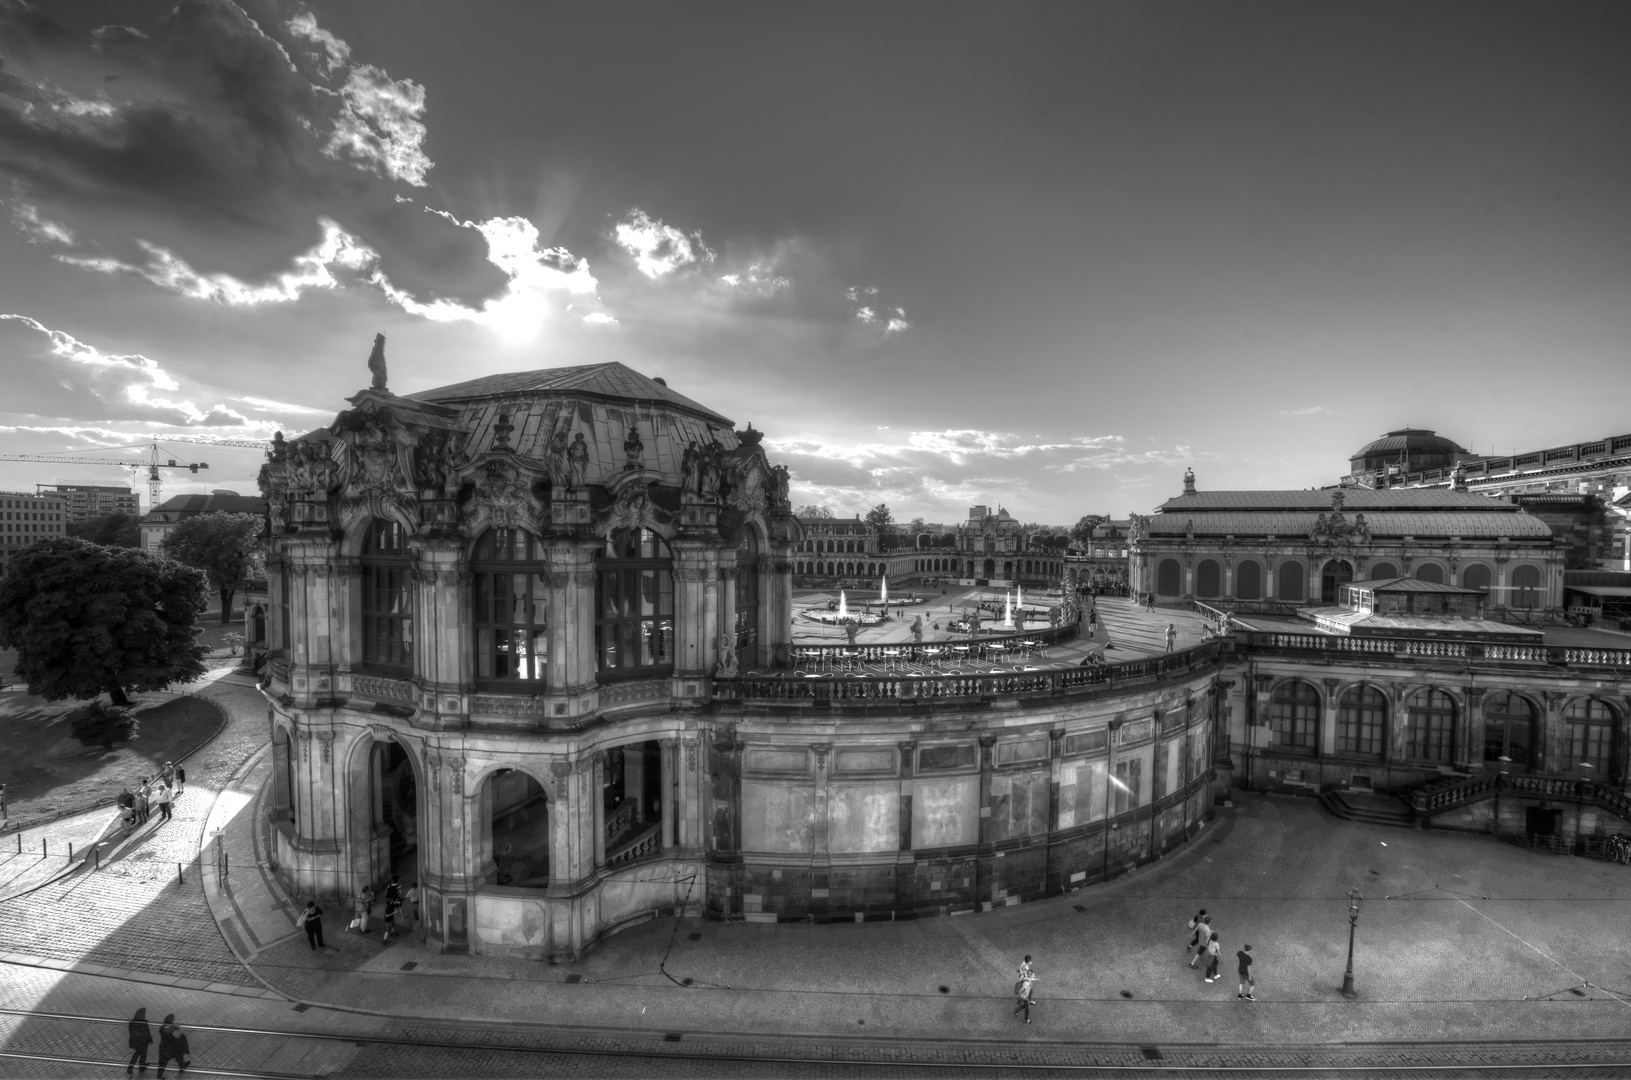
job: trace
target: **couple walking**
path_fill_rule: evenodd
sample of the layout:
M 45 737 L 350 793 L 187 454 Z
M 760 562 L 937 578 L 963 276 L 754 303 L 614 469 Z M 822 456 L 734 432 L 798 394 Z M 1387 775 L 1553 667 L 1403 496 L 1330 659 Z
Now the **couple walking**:
M 1188 964 L 1193 968 L 1204 955 L 1208 962 L 1205 972 L 1205 982 L 1210 984 L 1220 978 L 1219 968 L 1221 946 L 1219 934 L 1212 928 L 1211 918 L 1206 909 L 1202 909 L 1186 924 L 1193 935 L 1185 951 L 1195 950 Z M 1255 1001 L 1255 983 L 1252 973 L 1251 945 L 1247 944 L 1237 954 L 1237 966 L 1239 978 L 1238 998 Z
M 190 1050 L 187 1037 L 175 1020 L 175 1014 L 167 1014 L 160 1029 L 158 1052 L 157 1077 L 164 1077 L 167 1063 L 175 1061 L 178 1073 L 184 1073 L 190 1063 Z M 128 1026 L 128 1046 L 132 1052 L 127 1065 L 127 1076 L 131 1076 L 138 1068 L 141 1075 L 146 1074 L 148 1050 L 153 1041 L 145 1007 L 136 1011 Z

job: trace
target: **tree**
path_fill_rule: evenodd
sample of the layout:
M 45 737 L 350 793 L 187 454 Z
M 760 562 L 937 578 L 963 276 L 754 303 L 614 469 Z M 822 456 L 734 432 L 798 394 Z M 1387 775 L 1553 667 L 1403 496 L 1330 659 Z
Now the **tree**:
M 812 505 L 800 506 L 795 512 L 797 517 L 829 519 L 834 516 L 830 508 L 824 505 Z
M 66 535 L 102 545 L 135 548 L 140 546 L 140 534 L 136 518 L 122 513 L 114 513 L 78 522 L 69 522 L 66 527 Z
M 139 736 L 139 723 L 127 708 L 96 701 L 71 713 L 68 718 L 70 736 L 86 746 L 100 745 L 105 749 L 111 749 L 115 741 L 131 741 Z
M 886 503 L 880 503 L 867 512 L 864 520 L 875 528 L 879 541 L 879 551 L 891 550 L 895 545 L 896 532 L 892 515 Z
M 1088 514 L 1080 518 L 1070 531 L 1070 537 L 1085 548 L 1090 544 L 1095 529 L 1109 520 L 1108 515 Z
M 32 694 L 54 702 L 65 698 L 90 699 L 105 691 L 114 705 L 129 706 L 127 691 L 155 691 L 203 674 L 205 648 L 196 641 L 196 615 L 206 607 L 208 581 L 201 571 L 138 550 L 97 545 L 73 538 L 56 538 L 26 548 L 10 560 L 0 581 L 0 647 L 17 649 L 17 671 Z
M 184 520 L 168 531 L 162 542 L 165 553 L 177 561 L 205 572 L 212 587 L 219 592 L 221 603 L 220 623 L 225 624 L 230 621 L 232 597 L 249 573 L 253 561 L 262 556 L 262 520 L 254 515 L 213 513 L 197 515 Z

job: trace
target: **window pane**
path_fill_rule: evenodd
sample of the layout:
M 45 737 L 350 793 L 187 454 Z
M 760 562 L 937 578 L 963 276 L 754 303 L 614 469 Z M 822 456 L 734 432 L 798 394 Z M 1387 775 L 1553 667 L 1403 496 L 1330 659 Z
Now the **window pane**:
M 653 570 L 640 571 L 640 602 L 639 615 L 647 617 L 656 614 L 657 596 L 657 572 Z
M 527 593 L 528 575 L 514 574 L 509 576 L 509 604 L 504 620 L 512 625 L 525 625 L 528 620 L 530 605 Z
M 532 610 L 531 621 L 534 626 L 545 626 L 547 622 L 546 616 L 547 598 L 548 594 L 544 574 L 533 574 L 531 583 L 532 593 Z

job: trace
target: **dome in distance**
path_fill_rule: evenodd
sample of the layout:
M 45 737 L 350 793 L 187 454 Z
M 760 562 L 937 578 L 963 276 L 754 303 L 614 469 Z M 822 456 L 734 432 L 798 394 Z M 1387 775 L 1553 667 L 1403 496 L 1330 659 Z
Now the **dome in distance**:
M 1350 457 L 1353 473 L 1373 471 L 1390 466 L 1402 466 L 1409 471 L 1446 468 L 1470 453 L 1452 440 L 1425 429 L 1406 428 L 1389 432 L 1367 444 Z

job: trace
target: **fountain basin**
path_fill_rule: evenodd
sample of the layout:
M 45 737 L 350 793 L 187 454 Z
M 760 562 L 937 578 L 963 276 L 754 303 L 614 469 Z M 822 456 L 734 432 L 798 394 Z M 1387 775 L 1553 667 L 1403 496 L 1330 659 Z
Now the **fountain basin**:
M 865 611 L 841 613 L 837 611 L 818 608 L 807 608 L 800 611 L 801 618 L 814 622 L 831 625 L 841 625 L 852 622 L 864 626 L 876 625 L 884 621 L 885 616 L 879 612 Z

